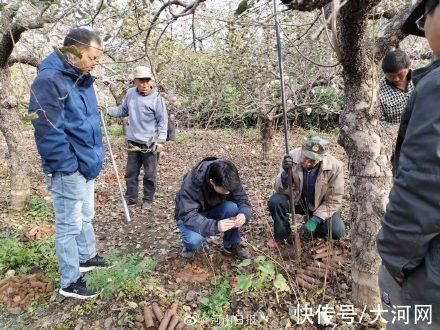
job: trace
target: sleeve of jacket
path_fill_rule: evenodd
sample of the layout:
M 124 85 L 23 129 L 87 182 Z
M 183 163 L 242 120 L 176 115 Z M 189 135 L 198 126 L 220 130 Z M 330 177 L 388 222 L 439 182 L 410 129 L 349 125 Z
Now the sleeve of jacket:
M 236 203 L 238 207 L 239 208 L 238 213 L 242 213 L 246 216 L 246 221 L 250 220 L 252 216 L 252 208 L 251 208 L 247 194 L 243 187 L 240 184 L 240 187 L 233 192 L 228 198 L 231 201 Z
M 323 201 L 314 212 L 313 215 L 325 220 L 329 218 L 342 207 L 342 200 L 344 192 L 344 178 L 343 167 L 341 163 L 338 163 L 338 165 L 335 165 L 335 170 L 328 183 L 327 191 Z
M 159 95 L 157 101 L 155 114 L 156 118 L 157 128 L 157 141 L 161 142 L 165 142 L 167 137 L 168 127 L 168 116 L 166 106 L 163 98 Z
M 189 227 L 191 230 L 196 232 L 205 237 L 214 235 L 218 234 L 217 221 L 208 218 L 199 213 L 200 208 L 201 206 L 198 197 L 199 191 L 193 187 L 191 185 L 189 178 L 185 178 L 182 186 L 180 190 L 176 199 L 177 209 L 179 210 L 179 214 L 177 214 L 177 219 L 183 219 L 185 225 Z
M 393 277 L 406 277 L 423 263 L 432 246 L 432 241 L 440 235 L 439 206 L 440 197 L 438 163 L 438 155 L 440 148 L 440 113 L 436 112 L 440 99 L 440 73 L 436 73 L 431 80 L 427 77 L 422 89 L 413 92 L 408 113 L 413 113 L 411 119 L 405 127 L 406 138 L 403 143 L 400 164 L 390 193 L 386 211 L 382 221 L 382 227 L 377 236 L 377 248 L 384 264 Z
M 119 106 L 114 107 L 110 107 L 108 110 L 108 114 L 113 117 L 126 117 L 129 115 L 128 108 L 128 102 L 129 94 L 127 91 L 127 94 L 124 99 L 122 104 Z
M 402 115 L 397 136 L 396 141 L 393 160 L 392 165 L 392 172 L 394 177 L 396 176 L 399 163 L 400 154 L 402 145 L 405 138 L 406 132 L 412 113 L 412 108 L 411 104 L 414 102 L 415 96 L 415 92 L 413 92 L 408 102 Z
M 48 78 L 44 79 L 37 77 L 31 87 L 31 92 L 28 113 L 37 113 L 39 117 L 32 121 L 34 126 L 37 145 L 40 154 L 43 160 L 54 170 L 64 170 L 68 172 L 73 172 L 78 169 L 78 160 L 71 147 L 64 130 L 64 105 L 63 98 L 69 92 L 63 88 L 61 84 L 56 84 L 53 80 Z

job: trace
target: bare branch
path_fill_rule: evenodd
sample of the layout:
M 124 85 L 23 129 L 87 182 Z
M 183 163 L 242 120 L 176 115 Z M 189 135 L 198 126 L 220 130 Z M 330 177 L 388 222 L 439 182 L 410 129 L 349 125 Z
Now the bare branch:
M 17 63 L 25 64 L 38 68 L 40 60 L 35 56 L 32 54 L 20 54 L 22 55 L 12 56 L 10 57 L 8 63 L 9 67 L 10 66 Z
M 414 7 L 413 5 L 409 4 L 400 9 L 398 14 L 388 21 L 384 27 L 379 33 L 375 41 L 374 50 L 374 57 L 377 62 L 381 60 L 390 49 L 394 47 L 398 47 L 399 43 L 407 36 L 401 32 L 401 27 L 411 11 Z
M 305 12 L 311 11 L 322 8 L 323 7 L 333 1 L 331 0 L 294 0 L 287 4 L 286 5 L 289 9 L 303 11 L 307 11 Z M 283 1 L 284 4 L 288 1 Z

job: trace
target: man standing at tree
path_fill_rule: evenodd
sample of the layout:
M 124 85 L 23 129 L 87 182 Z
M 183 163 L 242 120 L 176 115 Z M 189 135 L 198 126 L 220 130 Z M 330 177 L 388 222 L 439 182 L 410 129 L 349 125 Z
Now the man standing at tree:
M 385 77 L 380 81 L 379 94 L 381 114 L 383 121 L 393 124 L 399 124 L 400 122 L 401 116 L 405 108 L 410 95 L 414 88 L 411 78 L 411 63 L 407 54 L 403 50 L 397 49 L 387 53 L 382 62 L 382 69 L 385 75 Z
M 343 164 L 332 156 L 325 153 L 329 141 L 325 138 L 318 135 L 310 135 L 305 139 L 302 147 L 295 149 L 283 158 L 281 168 L 274 185 L 276 193 L 271 196 L 268 203 L 270 212 L 274 222 L 274 240 L 269 240 L 268 247 L 275 248 L 286 240 L 290 244 L 294 243 L 289 220 L 288 172 L 290 167 L 292 174 L 293 190 L 295 205 L 295 214 L 305 215 L 309 218 L 304 227 L 305 232 L 320 237 L 326 237 L 330 236 L 334 239 L 339 239 L 346 235 L 345 226 L 338 212 L 342 205 L 342 199 L 344 192 L 344 183 Z
M 102 44 L 99 38 L 93 31 L 82 28 L 78 28 L 70 31 L 65 38 L 61 54 L 54 52 L 41 62 L 38 74 L 31 87 L 29 113 L 37 113 L 39 117 L 33 120 L 37 148 L 41 158 L 47 185 L 51 193 L 56 219 L 55 223 L 56 231 L 55 237 L 56 251 L 61 273 L 60 292 L 63 296 L 84 299 L 93 298 L 97 293 L 87 289 L 81 273 L 97 267 L 109 267 L 108 263 L 96 253 L 96 243 L 94 230 L 91 222 L 94 215 L 94 180 L 98 175 L 103 165 L 104 155 L 100 125 L 100 119 L 95 92 L 93 86 L 94 79 L 90 74 L 102 52 Z
M 377 247 L 383 263 L 379 271 L 379 283 L 383 307 L 389 312 L 384 314 L 390 328 L 404 328 L 408 323 L 420 329 L 429 327 L 435 329 L 440 328 L 440 171 L 440 111 L 438 111 L 440 102 L 440 70 L 438 61 L 424 69 L 409 100 L 404 116 L 407 116 L 398 162 L 394 184 L 390 193 L 386 212 L 382 220 L 382 227 L 377 237 Z M 403 33 L 426 37 L 435 56 L 440 56 L 440 6 L 438 0 L 422 0 L 407 19 L 402 28 Z M 395 317 L 397 306 L 409 306 L 409 320 Z M 417 308 L 420 316 L 420 306 L 431 309 L 424 320 L 418 319 Z

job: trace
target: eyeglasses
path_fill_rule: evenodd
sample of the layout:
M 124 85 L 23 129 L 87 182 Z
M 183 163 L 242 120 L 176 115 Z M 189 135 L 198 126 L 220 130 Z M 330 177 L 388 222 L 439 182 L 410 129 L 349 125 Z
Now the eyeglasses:
M 436 7 L 438 4 L 438 0 L 434 1 L 432 1 L 427 3 L 425 9 L 425 13 L 418 19 L 417 19 L 415 23 L 417 27 L 419 30 L 424 32 L 425 31 L 424 28 L 426 20 L 427 15 L 433 11 Z

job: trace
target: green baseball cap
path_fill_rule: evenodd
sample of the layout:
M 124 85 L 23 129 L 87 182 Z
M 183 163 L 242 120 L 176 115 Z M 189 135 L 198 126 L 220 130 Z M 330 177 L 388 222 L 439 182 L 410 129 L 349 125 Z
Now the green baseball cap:
M 310 159 L 312 159 L 320 161 L 323 159 L 324 154 L 326 150 L 326 146 L 329 144 L 329 140 L 323 137 L 318 135 L 313 134 L 308 136 L 308 137 L 304 139 L 303 152 L 304 156 Z

